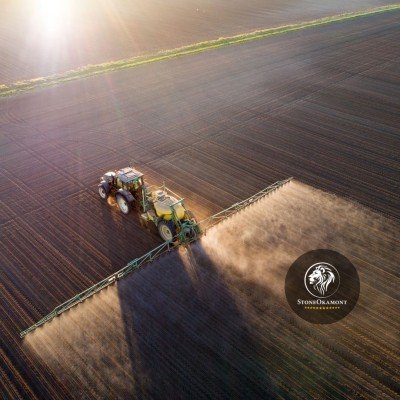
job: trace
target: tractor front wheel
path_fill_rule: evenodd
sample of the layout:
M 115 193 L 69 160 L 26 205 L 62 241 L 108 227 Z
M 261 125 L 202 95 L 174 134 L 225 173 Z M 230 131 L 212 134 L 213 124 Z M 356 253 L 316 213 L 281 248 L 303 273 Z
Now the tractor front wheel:
M 158 230 L 161 237 L 164 241 L 169 241 L 169 242 L 173 241 L 173 240 L 176 235 L 176 229 L 174 223 L 171 221 L 167 221 L 163 220 L 158 223 Z
M 128 215 L 131 209 L 131 205 L 122 194 L 117 194 L 116 197 L 116 201 L 121 212 L 126 215 L 127 213 Z
M 108 191 L 107 191 L 105 186 L 103 185 L 99 185 L 98 190 L 99 194 L 101 198 L 101 199 L 106 200 L 107 200 L 108 196 Z

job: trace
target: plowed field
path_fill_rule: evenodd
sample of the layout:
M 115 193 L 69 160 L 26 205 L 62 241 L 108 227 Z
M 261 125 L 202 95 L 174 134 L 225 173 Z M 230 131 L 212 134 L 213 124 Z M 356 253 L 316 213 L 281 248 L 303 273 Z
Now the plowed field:
M 61 366 L 55 367 L 47 349 L 38 352 L 46 355 L 48 365 L 37 362 L 28 346 L 23 346 L 18 333 L 63 301 L 160 243 L 154 230 L 141 226 L 135 214 L 124 218 L 113 205 L 102 204 L 97 194 L 97 180 L 103 172 L 132 162 L 153 184 L 164 181 L 184 197 L 200 219 L 248 196 L 278 179 L 293 176 L 305 183 L 349 198 L 388 216 L 388 220 L 364 210 L 346 236 L 334 221 L 348 216 L 348 208 L 323 208 L 323 215 L 330 214 L 332 230 L 325 243 L 361 260 L 353 263 L 363 268 L 364 290 L 388 308 L 373 308 L 363 324 L 364 303 L 332 333 L 302 324 L 286 312 L 284 302 L 277 312 L 267 298 L 259 320 L 250 312 L 239 300 L 233 302 L 230 284 L 218 279 L 212 289 L 201 289 L 202 302 L 183 303 L 195 293 L 191 289 L 182 297 L 181 282 L 186 282 L 177 254 L 165 259 L 170 269 L 154 265 L 136 279 L 136 274 L 121 284 L 130 294 L 115 294 L 109 310 L 120 310 L 124 340 L 109 345 L 127 347 L 132 368 L 138 368 L 126 393 L 176 393 L 187 378 L 204 395 L 202 384 L 209 371 L 211 392 L 220 386 L 230 398 L 241 388 L 262 396 L 268 390 L 294 397 L 306 397 L 296 383 L 286 383 L 290 376 L 303 380 L 306 388 L 328 388 L 348 371 L 354 372 L 332 397 L 353 396 L 362 392 L 371 398 L 392 396 L 398 374 L 394 331 L 398 298 L 392 287 L 397 287 L 398 227 L 394 221 L 399 219 L 400 82 L 399 77 L 400 44 L 399 11 L 279 36 L 80 81 L 0 100 L 1 319 L 1 387 L 7 398 L 64 398 L 72 386 L 70 379 L 89 388 L 96 379 L 95 366 L 79 379 L 68 368 L 72 366 L 83 367 L 73 350 L 57 349 Z M 294 208 L 283 200 L 274 202 L 275 221 L 295 210 L 300 235 L 304 219 L 311 224 L 316 217 L 309 208 Z M 230 320 L 235 326 L 244 321 L 239 335 L 232 340 L 216 327 Z M 116 381 L 104 392 L 100 383 L 89 394 L 125 393 Z M 307 249 L 321 244 L 299 236 L 294 243 Z M 308 358 L 286 340 L 296 340 L 299 346 L 307 339 Z M 81 341 L 82 346 L 103 346 L 102 340 L 92 341 L 89 332 Z M 300 186 L 292 197 L 307 204 L 307 191 Z M 138 325 L 133 305 L 139 296 L 133 289 L 139 286 L 141 295 Z M 101 359 L 99 364 L 119 365 L 118 347 L 112 361 Z M 182 318 L 194 331 L 187 337 L 182 332 Z M 142 356 L 143 375 L 133 356 L 136 350 Z M 290 348 L 289 361 L 277 364 L 286 348 Z M 226 351 L 229 356 L 220 356 L 212 367 L 213 353 Z M 200 275 L 208 273 L 200 258 L 197 270 Z M 121 373 L 127 380 L 125 360 L 121 355 Z M 160 327 L 164 321 L 169 330 L 165 341 Z M 237 369 L 242 353 L 247 362 L 243 370 Z M 305 371 L 323 371 L 319 380 Z M 330 362 L 323 367 L 324 351 L 329 352 Z M 211 264 L 213 269 L 224 268 L 216 258 Z M 159 354 L 162 359 L 159 376 L 155 377 Z M 81 354 L 91 359 L 93 351 L 88 347 Z M 169 361 L 179 352 L 179 367 Z M 201 322 L 202 314 L 207 322 L 210 314 L 215 324 Z M 81 336 L 83 320 L 78 325 L 76 334 Z M 270 306 L 270 317 L 260 320 Z M 129 326 L 140 326 L 134 336 Z M 311 343 L 318 348 L 313 359 Z M 34 346 L 47 346 L 47 342 L 38 341 Z M 287 249 L 287 258 L 298 253 Z M 261 290 L 251 284 L 247 291 Z M 92 325 L 98 320 L 84 316 Z M 282 343 L 275 333 L 283 331 Z M 168 307 L 156 309 L 164 300 Z M 170 313 L 178 301 L 177 314 Z M 173 297 L 163 297 L 164 288 Z M 205 303 L 215 311 L 204 311 Z M 176 341 L 186 344 L 177 350 Z M 123 303 L 118 308 L 115 299 Z

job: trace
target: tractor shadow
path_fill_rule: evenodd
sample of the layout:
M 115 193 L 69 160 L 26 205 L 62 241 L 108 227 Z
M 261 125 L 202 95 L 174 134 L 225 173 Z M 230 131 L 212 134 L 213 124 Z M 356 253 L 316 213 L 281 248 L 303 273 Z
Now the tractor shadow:
M 166 254 L 150 264 L 119 282 L 118 293 L 126 338 L 128 344 L 135 390 L 133 398 L 148 399 L 198 399 L 207 398 L 264 399 L 275 398 L 279 390 L 271 381 L 269 372 L 265 366 L 265 352 L 255 340 L 250 327 L 220 272 L 207 255 L 199 241 L 188 247 L 179 249 Z M 271 295 L 261 288 L 266 297 Z M 258 288 L 248 287 L 250 291 Z
M 100 214 L 101 233 L 102 251 L 104 255 L 108 258 L 111 265 L 110 272 L 114 272 L 133 259 L 141 256 L 162 243 L 156 227 L 149 223 L 147 223 L 141 218 L 139 213 L 135 208 L 127 215 L 122 214 L 119 209 L 115 199 L 110 196 L 106 202 L 98 198 Z

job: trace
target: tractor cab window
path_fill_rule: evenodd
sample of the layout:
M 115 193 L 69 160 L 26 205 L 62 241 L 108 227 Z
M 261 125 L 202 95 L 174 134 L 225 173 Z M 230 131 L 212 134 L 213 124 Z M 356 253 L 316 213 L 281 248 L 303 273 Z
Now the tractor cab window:
M 134 191 L 132 190 L 137 190 L 139 187 L 138 181 L 132 181 L 128 183 L 127 184 L 128 190 Z
M 138 190 L 140 187 L 141 186 L 140 181 L 139 179 L 131 181 L 127 184 L 128 188 L 128 190 Z

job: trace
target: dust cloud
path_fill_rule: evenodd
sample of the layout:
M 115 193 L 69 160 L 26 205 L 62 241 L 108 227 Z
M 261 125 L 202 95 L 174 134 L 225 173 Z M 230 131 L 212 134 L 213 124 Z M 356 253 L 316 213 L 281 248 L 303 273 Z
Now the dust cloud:
M 210 230 L 202 240 L 202 246 L 212 261 L 217 265 L 227 281 L 231 283 L 232 290 L 237 292 L 248 302 L 252 300 L 259 305 L 260 301 L 270 304 L 272 296 L 273 301 L 286 306 L 284 295 L 284 282 L 287 270 L 298 257 L 308 251 L 321 248 L 334 250 L 344 254 L 355 266 L 361 279 L 361 290 L 359 305 L 347 319 L 348 324 L 354 323 L 369 329 L 366 325 L 372 321 L 358 321 L 357 315 L 365 315 L 367 308 L 377 315 L 390 317 L 390 312 L 400 305 L 398 292 L 399 278 L 398 262 L 400 258 L 399 250 L 400 224 L 358 204 L 313 188 L 296 181 L 292 181 L 279 190 L 220 224 L 216 229 Z M 400 321 L 396 320 L 393 329 L 384 330 L 381 334 L 399 343 L 395 328 L 400 328 Z M 249 292 L 249 288 L 255 289 L 253 283 L 266 289 L 263 294 Z
M 132 374 L 131 359 L 125 337 L 124 325 L 116 285 L 105 289 L 83 303 L 61 315 L 29 335 L 25 339 L 25 344 L 39 359 L 50 367 L 65 386 L 68 392 L 75 398 L 118 398 L 134 391 L 135 380 Z
M 362 206 L 339 197 L 312 188 L 296 181 L 292 181 L 284 187 L 218 225 L 216 229 L 210 230 L 202 240 L 202 245 L 209 256 L 229 278 L 253 282 L 263 285 L 280 298 L 284 298 L 284 286 L 282 282 L 291 263 L 298 257 L 307 251 L 320 248 L 335 250 L 343 254 L 355 264 L 366 288 L 377 280 L 389 289 L 393 289 L 393 294 L 399 299 L 395 291 L 396 283 L 390 277 L 379 273 L 391 274 L 397 272 L 400 225 Z

